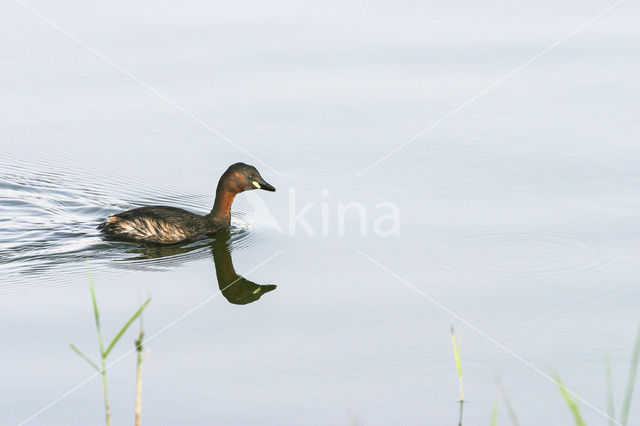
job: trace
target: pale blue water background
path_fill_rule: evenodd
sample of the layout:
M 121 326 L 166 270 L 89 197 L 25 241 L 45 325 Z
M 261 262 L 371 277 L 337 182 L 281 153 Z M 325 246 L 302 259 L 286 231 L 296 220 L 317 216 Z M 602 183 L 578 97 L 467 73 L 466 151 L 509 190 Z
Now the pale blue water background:
M 601 409 L 606 409 L 603 356 L 611 355 L 616 403 L 619 412 L 633 339 L 640 319 L 638 161 L 640 64 L 637 2 L 626 1 L 360 178 L 356 174 L 607 7 L 611 2 L 362 3 L 58 2 L 32 1 L 28 4 L 279 171 L 280 176 L 211 132 L 20 5 L 9 0 L 1 6 L 0 271 L 0 415 L 3 424 L 19 424 L 91 375 L 92 370 L 68 348 L 69 341 L 96 357 L 86 260 L 91 264 L 107 337 L 111 336 L 149 292 L 154 297 L 145 315 L 145 329 L 150 336 L 218 291 L 211 254 L 206 248 L 169 258 L 124 263 L 126 246 L 102 242 L 93 228 L 107 214 L 143 204 L 169 204 L 201 212 L 209 210 L 219 174 L 233 161 L 253 163 L 279 192 L 258 194 L 282 229 L 288 229 L 290 187 L 296 190 L 296 207 L 315 202 L 306 218 L 319 233 L 323 201 L 331 213 L 329 236 L 308 237 L 300 227 L 294 236 L 272 229 L 248 193 L 238 197 L 233 259 L 236 272 L 245 273 L 277 252 L 281 254 L 246 276 L 260 284 L 275 283 L 279 288 L 250 305 L 231 305 L 220 294 L 146 345 L 152 351 L 144 365 L 143 424 L 367 424 L 454 424 L 457 420 L 457 380 L 448 330 L 453 323 L 460 339 L 466 399 L 465 425 L 487 424 L 494 399 L 500 395 L 491 374 L 499 374 L 523 424 L 571 424 L 571 417 L 554 384 L 359 254 L 358 249 L 500 342 L 547 374 L 555 367 L 567 386 Z M 100 381 L 96 377 L 27 424 L 99 424 L 104 420 Z M 114 425 L 133 422 L 135 358 L 131 354 L 111 368 L 109 375 Z M 400 236 L 380 237 L 371 233 L 377 202 L 395 202 L 400 210 Z M 336 236 L 336 204 L 355 201 L 367 206 L 369 235 L 360 237 L 357 216 L 348 216 L 346 236 Z M 588 424 L 607 424 L 605 418 L 582 403 Z M 630 424 L 640 423 L 640 392 L 635 393 Z M 113 352 L 116 358 L 133 347 L 133 331 Z M 503 404 L 499 407 L 499 424 L 510 424 Z

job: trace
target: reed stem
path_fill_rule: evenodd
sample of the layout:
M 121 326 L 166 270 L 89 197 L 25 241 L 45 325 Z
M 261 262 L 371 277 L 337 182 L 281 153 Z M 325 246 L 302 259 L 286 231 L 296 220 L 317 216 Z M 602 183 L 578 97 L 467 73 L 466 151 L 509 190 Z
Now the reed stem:
M 141 422 L 141 403 L 142 381 L 142 364 L 144 357 L 142 353 L 143 349 L 142 344 L 144 334 L 141 329 L 138 340 L 135 341 L 136 349 L 136 386 L 135 409 L 135 426 L 140 426 Z
M 103 387 L 104 400 L 105 410 L 105 418 L 107 426 L 111 426 L 111 421 L 110 406 L 108 393 L 107 376 L 105 358 L 100 358 L 102 359 L 101 366 L 101 372 Z
M 455 337 L 455 334 L 453 326 L 451 326 L 451 337 L 458 378 L 459 390 L 459 402 L 460 406 L 459 415 L 458 425 L 462 426 L 463 410 L 464 400 L 464 396 L 463 381 L 461 367 L 461 362 L 459 354 L 458 347 Z
M 464 395 L 463 380 L 461 368 L 461 362 L 458 349 L 458 346 L 456 342 L 455 334 L 453 326 L 451 326 L 451 337 L 454 354 L 454 358 L 455 360 L 458 378 L 459 388 L 459 401 L 464 402 Z

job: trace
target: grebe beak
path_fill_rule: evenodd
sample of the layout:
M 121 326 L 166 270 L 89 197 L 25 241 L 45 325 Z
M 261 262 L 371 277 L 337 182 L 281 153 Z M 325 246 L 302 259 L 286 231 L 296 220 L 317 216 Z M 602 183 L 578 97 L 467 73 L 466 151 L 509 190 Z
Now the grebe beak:
M 252 184 L 255 188 L 260 189 L 267 190 L 265 191 L 275 192 L 276 190 L 277 189 L 265 181 L 264 180 L 260 180 L 258 181 L 253 181 Z

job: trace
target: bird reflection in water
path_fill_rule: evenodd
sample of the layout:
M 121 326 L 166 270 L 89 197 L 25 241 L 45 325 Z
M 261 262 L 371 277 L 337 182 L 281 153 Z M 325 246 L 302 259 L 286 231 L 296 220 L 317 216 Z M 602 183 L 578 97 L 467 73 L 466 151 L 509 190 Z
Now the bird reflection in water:
M 229 242 L 229 232 L 216 234 L 216 238 L 212 244 L 211 249 L 214 260 L 218 284 L 221 291 L 224 296 L 230 303 L 242 305 L 257 301 L 262 295 L 275 289 L 276 285 L 271 284 L 261 285 L 248 280 L 236 273 L 232 261 Z
M 200 253 L 208 246 L 212 254 L 219 288 L 224 297 L 232 304 L 243 305 L 257 301 L 266 293 L 274 290 L 278 286 L 271 284 L 261 285 L 248 280 L 235 272 L 231 255 L 231 232 L 223 231 L 216 234 L 214 240 L 208 240 L 181 246 L 137 245 L 134 251 L 137 257 L 126 259 L 130 261 L 138 261 L 146 259 L 175 258 L 190 253 Z

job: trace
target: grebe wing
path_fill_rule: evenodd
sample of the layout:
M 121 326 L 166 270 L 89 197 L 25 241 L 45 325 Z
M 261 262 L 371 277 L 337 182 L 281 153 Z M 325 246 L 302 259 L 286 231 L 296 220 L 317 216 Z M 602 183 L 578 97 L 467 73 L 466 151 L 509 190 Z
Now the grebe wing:
M 171 244 L 185 241 L 198 235 L 200 228 L 201 216 L 195 214 L 179 208 L 164 206 L 141 207 L 109 216 L 98 228 L 103 231 L 114 236 L 135 241 L 142 241 L 166 244 Z

